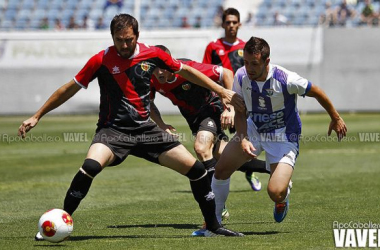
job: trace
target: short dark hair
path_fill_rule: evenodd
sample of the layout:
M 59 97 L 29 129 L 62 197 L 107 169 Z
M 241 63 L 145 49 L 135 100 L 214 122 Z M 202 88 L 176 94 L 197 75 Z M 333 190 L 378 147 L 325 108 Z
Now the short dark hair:
M 234 8 L 227 8 L 223 13 L 222 18 L 222 22 L 224 23 L 226 19 L 226 18 L 228 15 L 232 15 L 237 16 L 239 23 L 240 21 L 240 14 L 238 10 Z
M 171 53 L 169 49 L 165 46 L 163 45 L 156 45 L 154 46 L 159 48 L 168 54 L 171 55 Z
M 132 27 L 133 31 L 135 35 L 138 35 L 138 21 L 132 16 L 128 14 L 122 14 L 115 15 L 111 22 L 110 27 L 111 35 L 113 36 L 115 32 L 119 31 L 125 28 Z
M 270 49 L 269 45 L 264 39 L 256 37 L 251 37 L 246 43 L 244 49 L 244 53 L 255 54 L 261 54 L 261 58 L 264 62 L 270 55 Z

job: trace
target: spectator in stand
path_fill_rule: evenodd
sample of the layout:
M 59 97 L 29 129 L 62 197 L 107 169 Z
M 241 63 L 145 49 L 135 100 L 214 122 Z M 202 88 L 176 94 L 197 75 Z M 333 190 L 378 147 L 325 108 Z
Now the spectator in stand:
M 182 17 L 181 29 L 182 28 L 190 28 L 191 26 L 188 22 L 188 20 L 186 16 Z
M 54 29 L 57 30 L 64 30 L 65 28 L 60 19 L 58 18 L 55 19 L 55 24 Z
M 245 25 L 245 26 L 249 27 L 250 26 L 254 26 L 255 24 L 254 14 L 251 12 L 249 12 L 247 18 L 244 23 Z
M 117 6 L 119 10 L 120 11 L 123 5 L 123 0 L 107 0 L 104 6 L 103 11 L 105 11 L 108 7 L 113 6 Z
M 202 21 L 201 16 L 197 16 L 196 21 L 193 26 L 195 28 L 201 28 L 202 24 Z
M 323 26 L 330 27 L 334 27 L 337 23 L 336 10 L 332 7 L 331 2 L 326 2 L 325 5 L 325 10 L 323 14 L 322 13 L 319 20 L 319 24 Z
M 219 27 L 221 26 L 223 21 L 222 20 L 223 15 L 224 11 L 224 9 L 222 5 L 219 5 L 216 13 L 214 17 L 214 25 L 215 27 Z
M 79 27 L 79 25 L 77 24 L 74 16 L 71 16 L 69 20 L 69 22 L 67 28 L 68 29 L 78 29 Z
M 40 23 L 39 28 L 40 29 L 46 30 L 49 29 L 49 25 L 48 18 L 46 17 L 42 19 Z
M 288 18 L 280 13 L 279 12 L 275 12 L 274 15 L 274 26 L 283 26 L 288 25 Z
M 349 7 L 346 0 L 342 0 L 341 4 L 337 7 L 337 12 L 336 10 L 337 16 L 337 24 L 340 26 L 346 26 L 349 21 L 353 19 L 356 13 L 355 12 L 352 8 Z
M 83 18 L 82 23 L 80 27 L 81 28 L 87 30 L 94 30 L 95 26 L 92 20 L 92 19 L 89 18 L 88 15 L 85 15 Z
M 361 18 L 360 25 L 368 25 L 366 26 L 378 25 L 378 15 L 375 11 L 373 5 L 372 6 L 371 0 L 365 0 L 365 5 L 361 12 Z
M 102 18 L 101 15 L 98 19 L 96 24 L 95 25 L 95 29 L 98 30 L 106 29 L 107 27 L 107 26 L 104 22 L 103 16 Z

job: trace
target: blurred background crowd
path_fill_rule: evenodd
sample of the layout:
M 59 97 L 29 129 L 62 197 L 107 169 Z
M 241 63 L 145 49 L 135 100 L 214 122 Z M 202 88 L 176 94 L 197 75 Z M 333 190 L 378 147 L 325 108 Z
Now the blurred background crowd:
M 140 24 L 143 29 L 203 28 L 219 27 L 221 23 L 221 16 L 225 7 L 236 7 L 241 13 L 241 23 L 245 26 L 313 26 L 322 25 L 326 27 L 349 27 L 368 26 L 379 27 L 380 0 L 273 0 L 239 1 L 239 6 L 233 6 L 230 1 L 222 0 L 0 0 L 0 31 L 19 30 L 70 30 L 74 29 L 89 30 L 97 30 L 108 29 L 110 21 L 115 14 L 122 12 L 131 14 L 138 18 Z

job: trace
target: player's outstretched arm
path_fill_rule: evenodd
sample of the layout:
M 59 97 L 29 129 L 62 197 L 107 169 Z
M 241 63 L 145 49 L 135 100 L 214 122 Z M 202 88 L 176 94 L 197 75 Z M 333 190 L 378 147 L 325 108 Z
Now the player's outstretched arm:
M 44 115 L 54 109 L 58 107 L 69 99 L 82 88 L 72 80 L 71 81 L 62 86 L 53 93 L 45 103 L 33 116 L 26 120 L 22 123 L 18 130 L 18 135 L 24 138 L 26 133 L 36 126 L 39 121 L 42 117 Z
M 221 125 L 223 130 L 234 127 L 234 121 L 235 111 L 233 106 L 231 105 L 227 105 L 227 107 L 223 112 L 221 115 Z M 223 86 L 227 89 L 232 90 L 233 83 L 234 79 L 233 72 L 227 68 L 223 68 L 222 81 Z
M 244 110 L 244 103 L 243 99 L 231 90 L 226 89 L 210 79 L 205 75 L 197 70 L 187 65 L 183 65 L 182 70 L 178 74 L 193 83 L 213 91 L 219 95 L 224 105 L 230 104 L 234 106 L 238 110 Z
M 176 129 L 172 126 L 164 122 L 158 109 L 154 102 L 154 100 L 151 100 L 150 103 L 150 116 L 153 121 L 162 129 L 171 134 L 175 135 Z
M 241 146 L 244 153 L 247 154 L 248 158 L 253 158 L 251 159 L 258 157 L 252 152 L 256 150 L 255 149 L 253 145 L 249 140 L 248 138 L 247 127 L 247 118 L 245 112 L 236 111 L 235 118 L 236 133 L 235 138 L 240 140 Z
M 336 110 L 331 101 L 322 89 L 314 85 L 313 84 L 311 88 L 309 91 L 306 95 L 310 97 L 314 97 L 321 105 L 327 112 L 330 116 L 331 120 L 328 131 L 328 136 L 329 134 L 330 136 L 333 129 L 336 133 L 339 141 L 344 137 L 345 137 L 347 132 L 347 128 L 345 123 L 344 121 Z

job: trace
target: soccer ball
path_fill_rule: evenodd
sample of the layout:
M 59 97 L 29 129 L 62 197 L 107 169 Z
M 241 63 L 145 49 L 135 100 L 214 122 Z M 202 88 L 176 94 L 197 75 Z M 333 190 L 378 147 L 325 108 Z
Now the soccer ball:
M 63 241 L 68 238 L 70 234 L 73 230 L 73 219 L 68 213 L 61 209 L 51 209 L 44 213 L 41 217 L 38 224 L 39 231 L 45 240 L 50 242 L 57 243 Z

